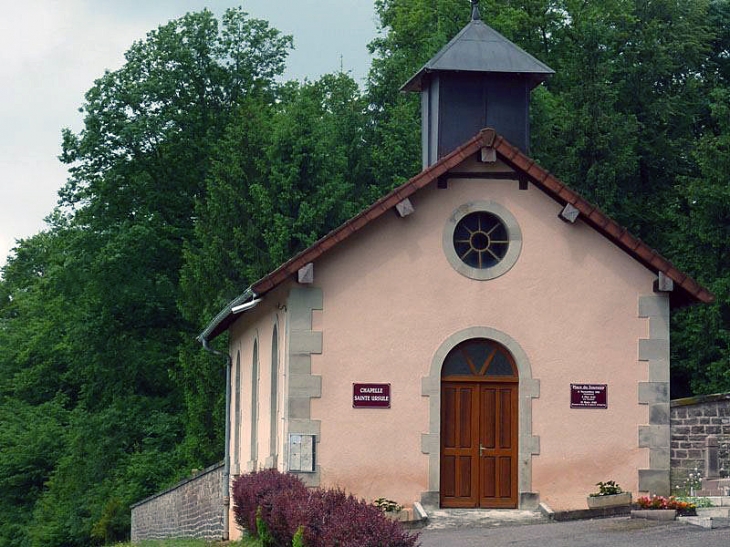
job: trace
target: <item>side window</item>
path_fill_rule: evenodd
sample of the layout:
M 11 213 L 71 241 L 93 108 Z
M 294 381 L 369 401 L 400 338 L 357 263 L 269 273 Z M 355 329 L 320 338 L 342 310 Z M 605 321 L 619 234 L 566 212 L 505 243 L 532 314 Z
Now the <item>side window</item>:
M 234 379 L 235 401 L 233 424 L 233 474 L 240 474 L 240 439 L 241 417 L 241 356 L 239 350 L 236 358 Z
M 258 341 L 256 340 L 253 347 L 252 371 L 251 384 L 252 401 L 251 414 L 251 460 L 255 470 L 258 460 L 258 441 L 257 437 L 258 427 L 258 347 Z
M 271 367 L 271 373 L 270 414 L 271 418 L 270 427 L 270 454 L 273 468 L 277 467 L 277 460 L 278 420 L 278 330 L 276 324 L 273 329 L 272 342 Z

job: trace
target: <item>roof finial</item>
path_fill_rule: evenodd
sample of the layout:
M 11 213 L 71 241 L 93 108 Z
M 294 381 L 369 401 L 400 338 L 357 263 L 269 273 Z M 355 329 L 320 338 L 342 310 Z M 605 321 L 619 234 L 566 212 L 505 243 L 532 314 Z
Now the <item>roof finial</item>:
M 481 18 L 478 5 L 479 4 L 479 0 L 471 0 L 472 8 L 472 20 L 480 20 Z

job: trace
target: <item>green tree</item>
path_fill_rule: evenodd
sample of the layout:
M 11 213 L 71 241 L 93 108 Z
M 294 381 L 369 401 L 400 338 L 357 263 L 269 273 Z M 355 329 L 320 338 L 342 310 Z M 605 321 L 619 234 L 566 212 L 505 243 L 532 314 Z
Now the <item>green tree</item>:
M 158 28 L 129 49 L 123 68 L 103 75 L 86 95 L 84 128 L 77 134 L 64 130 L 62 160 L 69 165 L 70 177 L 46 232 L 19 244 L 3 273 L 0 292 L 0 413 L 19 406 L 30 421 L 27 432 L 17 427 L 0 440 L 0 460 L 7 461 L 10 470 L 21 469 L 29 455 L 23 451 L 23 435 L 31 435 L 34 427 L 63 431 L 39 467 L 35 485 L 20 500 L 0 488 L 0 508 L 10 504 L 23 513 L 23 535 L 15 543 L 26 545 L 82 545 L 116 539 L 128 533 L 129 505 L 179 476 L 188 463 L 179 447 L 186 432 L 182 419 L 186 395 L 185 386 L 178 383 L 177 345 L 197 333 L 197 322 L 186 321 L 178 312 L 184 241 L 194 238 L 195 201 L 203 198 L 212 154 L 238 104 L 250 95 L 274 97 L 275 79 L 282 71 L 291 39 L 238 9 L 226 11 L 220 24 L 209 11 L 191 14 Z M 18 524 L 0 524 L 0 538 L 13 537 Z
M 718 88 L 711 95 L 712 126 L 700 140 L 694 154 L 700 170 L 696 177 L 690 177 L 677 199 L 677 220 L 675 245 L 682 265 L 698 272 L 698 279 L 714 293 L 716 300 L 712 305 L 684 310 L 674 318 L 675 336 L 673 343 L 673 357 L 676 364 L 673 390 L 675 396 L 685 396 L 695 393 L 716 393 L 730 390 L 730 221 L 730 118 L 730 89 Z

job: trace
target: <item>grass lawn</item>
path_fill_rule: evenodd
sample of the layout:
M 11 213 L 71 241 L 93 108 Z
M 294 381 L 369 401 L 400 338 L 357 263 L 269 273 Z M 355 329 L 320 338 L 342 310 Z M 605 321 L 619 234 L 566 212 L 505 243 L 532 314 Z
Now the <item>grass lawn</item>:
M 245 538 L 236 542 L 213 542 L 196 539 L 172 539 L 166 540 L 144 541 L 137 543 L 123 543 L 117 544 L 113 547 L 261 547 L 261 543 L 256 538 Z

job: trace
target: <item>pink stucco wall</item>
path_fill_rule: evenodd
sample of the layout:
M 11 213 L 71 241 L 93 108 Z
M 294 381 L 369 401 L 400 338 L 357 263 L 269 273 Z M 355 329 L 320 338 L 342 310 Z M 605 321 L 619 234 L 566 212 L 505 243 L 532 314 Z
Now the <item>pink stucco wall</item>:
M 637 340 L 647 335 L 647 320 L 637 318 L 638 297 L 652 292 L 653 275 L 583 223 L 569 225 L 556 218 L 560 207 L 534 187 L 522 192 L 515 181 L 453 180 L 446 191 L 428 187 L 411 198 L 417 212 L 403 219 L 388 214 L 315 264 L 315 284 L 324 290 L 324 311 L 315 315 L 315 327 L 323 330 L 323 354 L 313 357 L 313 374 L 322 375 L 322 398 L 312 401 L 313 418 L 323 421 L 318 458 L 323 483 L 340 486 L 370 499 L 383 496 L 409 504 L 427 490 L 427 459 L 421 452 L 421 434 L 428 431 L 428 400 L 421 395 L 421 379 L 428 375 L 433 353 L 449 335 L 471 326 L 487 326 L 508 334 L 520 344 L 532 364 L 533 377 L 540 381 L 540 397 L 533 402 L 533 435 L 540 435 L 541 452 L 533 458 L 533 490 L 555 509 L 585 507 L 585 497 L 599 480 L 616 480 L 628 490 L 637 490 L 637 469 L 648 466 L 648 451 L 637 448 L 637 425 L 647 423 L 647 408 L 637 403 L 637 382 L 646 380 L 646 368 L 637 361 Z M 442 231 L 447 218 L 458 206 L 473 200 L 492 200 L 507 208 L 518 220 L 524 240 L 521 255 L 512 270 L 497 279 L 476 282 L 455 272 L 442 252 Z M 392 409 L 366 410 L 351 408 L 352 382 L 391 382 Z M 572 381 L 609 384 L 609 410 L 570 410 L 569 385 Z
M 231 339 L 229 349 L 233 362 L 231 379 L 232 385 L 231 412 L 232 420 L 235 420 L 236 391 L 235 382 L 235 368 L 239 351 L 241 359 L 241 416 L 239 424 L 238 451 L 240 455 L 240 474 L 250 471 L 253 466 L 251 455 L 251 426 L 253 350 L 255 341 L 258 348 L 258 393 L 257 402 L 258 412 L 256 469 L 267 467 L 272 458 L 270 449 L 271 429 L 271 418 L 272 347 L 274 328 L 276 324 L 278 337 L 278 391 L 277 416 L 273 418 L 277 421 L 277 445 L 276 455 L 277 467 L 281 468 L 283 459 L 285 405 L 286 367 L 285 357 L 286 353 L 286 315 L 282 310 L 285 297 L 280 291 L 275 291 L 258 306 L 245 314 L 245 320 L 235 322 L 231 329 Z M 232 430 L 230 449 L 232 456 L 236 450 L 234 443 L 236 437 Z M 237 471 L 232 468 L 232 474 Z
M 284 398 L 286 382 L 285 346 L 286 314 L 281 311 L 280 291 L 275 291 L 265 301 L 245 314 L 245 320 L 238 320 L 231 328 L 229 351 L 232 358 L 231 391 L 231 413 L 232 427 L 229 448 L 231 456 L 231 484 L 235 479 L 236 475 L 271 466 L 272 456 L 270 451 L 271 419 L 277 420 L 277 444 L 276 463 L 278 468 L 283 470 L 284 422 L 286 402 Z M 257 458 L 254 466 L 251 456 L 251 428 L 253 353 L 254 341 L 258 346 L 258 395 Z M 275 417 L 271 417 L 272 345 L 275 324 L 278 336 L 278 411 Z M 236 416 L 236 369 L 239 352 L 241 369 L 240 376 L 240 417 Z M 229 516 L 230 525 L 229 530 L 231 540 L 239 540 L 241 533 L 235 523 L 232 501 Z M 235 465 L 235 453 L 238 453 L 239 466 Z M 233 433 L 236 427 L 239 432 L 238 437 Z
M 638 318 L 638 297 L 651 294 L 654 275 L 580 221 L 573 225 L 558 220 L 560 206 L 534 187 L 519 191 L 517 181 L 467 179 L 450 181 L 448 189 L 425 188 L 411 198 L 416 212 L 405 218 L 387 214 L 316 261 L 314 285 L 323 291 L 323 310 L 313 312 L 313 330 L 323 332 L 323 353 L 312 355 L 312 374 L 322 377 L 322 398 L 311 399 L 311 419 L 322 421 L 317 454 L 322 486 L 338 486 L 370 500 L 383 496 L 410 505 L 428 490 L 428 457 L 422 452 L 421 435 L 429 432 L 429 398 L 422 396 L 422 379 L 429 375 L 434 353 L 450 335 L 470 327 L 488 327 L 506 333 L 524 349 L 540 388 L 539 398 L 532 399 L 532 434 L 540 438 L 540 454 L 533 456 L 531 490 L 554 509 L 585 508 L 585 497 L 599 481 L 616 480 L 627 490 L 637 492 L 637 469 L 649 467 L 648 450 L 638 448 L 637 427 L 648 422 L 648 408 L 637 403 L 637 384 L 647 380 L 647 365 L 638 361 L 637 342 L 648 335 L 648 320 Z M 458 274 L 449 264 L 442 249 L 442 233 L 448 217 L 463 203 L 479 200 L 494 201 L 510 211 L 522 230 L 522 252 L 513 268 L 499 278 L 478 282 Z M 231 354 L 241 348 L 244 392 L 242 409 L 247 416 L 250 408 L 250 371 L 252 339 L 258 331 L 260 363 L 259 412 L 259 465 L 268 454 L 268 401 L 271 330 L 277 312 L 282 335 L 285 318 L 276 308 L 288 287 L 280 288 L 232 328 Z M 352 409 L 352 382 L 391 383 L 391 409 Z M 569 409 L 569 383 L 608 383 L 608 410 Z M 243 420 L 240 438 L 242 456 L 249 453 L 250 426 Z M 280 345 L 282 375 L 286 374 L 285 339 Z M 285 404 L 286 382 L 280 377 L 281 409 Z

